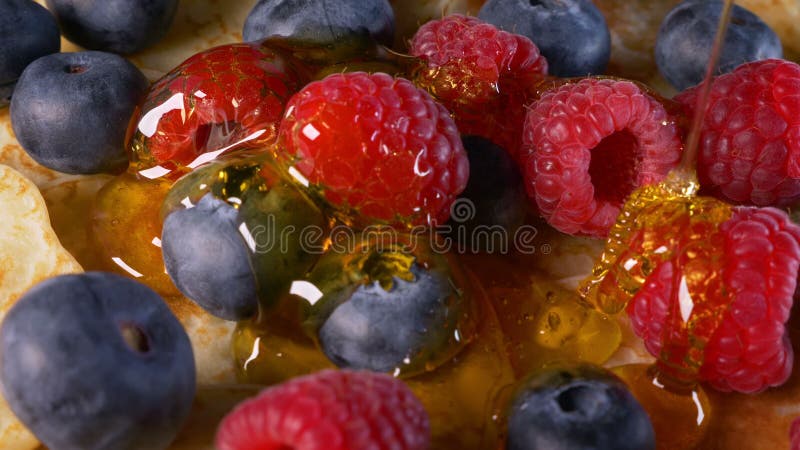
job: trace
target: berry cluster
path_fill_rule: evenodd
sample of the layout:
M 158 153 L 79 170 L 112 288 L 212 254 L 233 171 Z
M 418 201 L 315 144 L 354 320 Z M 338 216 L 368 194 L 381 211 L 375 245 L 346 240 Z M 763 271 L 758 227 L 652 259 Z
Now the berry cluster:
M 120 172 L 130 163 L 128 176 L 162 180 L 169 185 L 158 223 L 165 269 L 179 291 L 217 318 L 241 322 L 233 350 L 246 378 L 263 365 L 261 337 L 286 336 L 313 361 L 280 374 L 337 367 L 276 385 L 238 407 L 220 424 L 215 443 L 222 450 L 299 448 L 423 450 L 442 437 L 428 399 L 417 399 L 412 390 L 448 389 L 446 372 L 459 364 L 474 364 L 475 397 L 503 402 L 508 449 L 526 449 L 557 442 L 573 447 L 656 448 L 652 423 L 620 379 L 594 366 L 552 367 L 524 377 L 512 368 L 473 360 L 503 352 L 501 329 L 489 300 L 452 254 L 437 251 L 438 234 L 416 240 L 415 232 L 446 224 L 458 197 L 470 199 L 480 215 L 469 227 L 519 227 L 534 210 L 555 230 L 569 235 L 609 239 L 592 290 L 596 306 L 608 313 L 625 312 L 663 376 L 694 386 L 701 381 L 721 391 L 753 393 L 784 383 L 792 371 L 793 351 L 786 330 L 800 267 L 800 227 L 781 209 L 800 201 L 800 65 L 779 58 L 774 32 L 739 7 L 719 75 L 696 86 L 698 64 L 673 52 L 672 47 L 706 49 L 710 33 L 698 10 L 717 15 L 714 4 L 682 3 L 664 20 L 656 52 L 660 70 L 683 91 L 670 101 L 635 81 L 597 76 L 609 61 L 609 32 L 601 13 L 588 1 L 524 2 L 489 0 L 478 18 L 454 14 L 422 25 L 409 43 L 410 58 L 394 56 L 372 41 L 393 42 L 393 10 L 386 0 L 309 3 L 325 15 L 261 0 L 245 22 L 245 42 L 216 47 L 189 58 L 146 90 L 143 74 L 121 57 L 98 52 L 36 56 L 53 52 L 50 20 L 17 52 L 28 68 L 7 64 L 0 48 L 0 95 L 15 89 L 10 112 L 19 143 L 41 164 L 66 173 Z M 187 416 L 196 382 L 190 340 L 156 294 L 129 280 L 99 273 L 51 279 L 31 290 L 9 314 L 0 331 L 0 374 L 11 408 L 50 447 L 165 447 Z M 79 14 L 62 0 L 50 2 L 67 36 L 87 46 L 127 53 L 149 46 L 162 35 L 176 8 L 175 1 L 157 1 L 160 13 L 135 7 L 128 17 L 97 18 L 105 9 Z M 338 253 L 340 225 L 350 230 L 392 230 L 401 240 L 382 247 L 370 235 Z M 142 24 L 128 44 L 114 33 L 91 33 L 94 22 L 120 23 L 141 17 Z M 686 160 L 687 123 L 702 114 L 698 161 Z M 688 164 L 697 172 L 702 196 L 675 187 Z M 42 10 L 13 0 L 6 8 L 24 23 L 42 15 Z M 557 31 L 523 27 L 517 35 L 509 24 L 516 13 L 538 24 L 558 23 Z M 318 233 L 274 242 L 263 233 L 300 228 Z M 91 355 L 63 377 L 59 370 L 78 355 Z M 119 365 L 137 376 L 117 380 L 108 374 Z M 697 109 L 703 87 L 711 89 L 708 109 Z M 0 32 L 11 16 L 0 14 Z M 739 35 L 754 37 L 748 47 Z

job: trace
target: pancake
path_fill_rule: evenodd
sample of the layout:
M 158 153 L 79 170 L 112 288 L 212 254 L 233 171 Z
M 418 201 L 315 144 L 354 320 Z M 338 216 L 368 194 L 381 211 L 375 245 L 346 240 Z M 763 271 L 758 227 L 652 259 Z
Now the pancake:
M 32 182 L 17 171 L 0 163 L 0 247 L 0 322 L 17 300 L 30 286 L 47 278 L 61 274 L 82 272 L 82 268 L 73 257 L 61 245 L 50 224 L 45 202 L 38 189 Z M 0 397 L 0 448 L 27 449 L 37 448 L 37 440 L 17 420 L 4 400 Z
M 80 176 L 60 174 L 40 166 L 27 156 L 14 138 L 7 109 L 0 111 L 0 233 L 0 317 L 19 295 L 35 283 L 49 276 L 82 270 L 77 261 L 90 261 L 91 253 L 87 212 L 97 191 L 112 178 L 106 175 Z M 212 448 L 213 433 L 217 422 L 235 403 L 257 392 L 258 387 L 236 386 L 229 339 L 235 325 L 210 316 L 184 297 L 165 299 L 186 328 L 192 342 L 197 362 L 199 390 L 192 414 L 172 448 L 182 450 Z M 796 371 L 786 386 L 755 396 L 710 393 L 718 406 L 709 432 L 717 437 L 709 448 L 752 450 L 787 447 L 789 421 L 800 413 L 800 375 Z M 130 58 L 151 81 L 156 79 L 193 54 L 214 46 L 241 41 L 241 26 L 256 0 L 181 0 L 174 24 L 162 42 Z M 653 16 L 666 12 L 678 0 L 596 0 L 612 27 L 612 68 L 616 73 L 650 82 L 665 92 L 670 92 L 653 69 L 652 48 L 656 29 L 660 19 Z M 568 237 L 545 229 L 545 241 L 551 250 L 536 261 L 537 268 L 567 288 L 573 288 L 589 272 L 592 262 L 602 248 L 602 242 Z M 478 0 L 391 0 L 397 15 L 397 48 L 402 48 L 420 23 L 452 13 L 476 13 L 482 2 Z M 795 25 L 800 18 L 800 4 L 795 0 L 740 0 L 742 4 L 753 10 L 773 26 L 781 36 L 789 57 L 800 56 L 800 32 Z M 0 449 L 28 450 L 37 447 L 36 439 L 16 421 L 4 402 L 0 400 Z M 622 318 L 624 341 L 607 366 L 653 361 Z M 77 47 L 62 39 L 62 51 L 74 51 Z M 3 256 L 14 255 L 8 264 Z

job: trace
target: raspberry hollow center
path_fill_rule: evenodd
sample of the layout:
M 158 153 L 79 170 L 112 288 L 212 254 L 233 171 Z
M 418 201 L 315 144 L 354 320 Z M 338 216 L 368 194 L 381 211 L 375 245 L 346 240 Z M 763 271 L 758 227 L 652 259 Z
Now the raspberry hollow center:
M 614 133 L 604 139 L 595 147 L 591 151 L 591 156 L 589 172 L 595 191 L 595 199 L 600 202 L 607 202 L 617 205 L 621 205 L 637 186 L 637 182 L 641 160 L 640 146 L 635 136 L 627 130 L 623 130 Z

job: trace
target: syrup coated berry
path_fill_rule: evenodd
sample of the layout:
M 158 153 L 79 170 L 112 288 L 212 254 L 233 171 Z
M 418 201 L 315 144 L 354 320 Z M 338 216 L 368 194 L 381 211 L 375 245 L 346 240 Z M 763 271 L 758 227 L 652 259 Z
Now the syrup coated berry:
M 275 140 L 286 101 L 305 84 L 306 78 L 296 71 L 291 59 L 263 45 L 242 43 L 219 46 L 194 55 L 154 83 L 136 117 L 136 126 L 129 147 L 138 170 L 158 165 L 194 166 L 192 162 L 205 153 L 227 148 L 226 154 L 242 147 L 263 146 Z
M 721 15 L 723 2 L 718 0 L 705 1 L 687 0 L 675 7 L 664 19 L 660 27 L 656 42 L 655 53 L 657 66 L 661 74 L 677 89 L 683 90 L 700 83 L 705 75 Z M 717 71 L 721 73 L 727 73 L 743 63 L 773 58 L 782 58 L 783 53 L 780 40 L 776 33 L 756 15 L 740 6 L 733 4 L 732 17 L 729 23 Z
M 452 113 L 461 134 L 476 135 L 488 138 L 503 148 L 516 158 L 521 142 L 521 134 L 527 105 L 547 73 L 548 63 L 535 44 L 525 37 L 501 30 L 476 18 L 456 14 L 426 23 L 415 34 L 410 45 L 410 53 L 423 61 L 424 66 L 414 72 L 414 82 L 428 91 Z
M 508 412 L 508 435 L 506 450 L 642 450 L 655 449 L 655 434 L 648 415 L 628 390 L 623 382 L 611 373 L 599 367 L 584 364 L 559 368 L 549 368 L 533 374 L 518 387 Z
M 124 54 L 134 53 L 151 46 L 163 38 L 171 26 L 179 0 L 109 0 L 95 1 L 73 0 L 46 0 L 47 6 L 55 15 L 66 38 L 84 48 Z
M 257 310 L 258 296 L 256 281 L 250 262 L 250 253 L 244 239 L 238 230 L 240 223 L 237 209 L 209 192 L 193 208 L 176 210 L 169 214 L 164 221 L 162 232 L 162 251 L 167 272 L 180 291 L 213 315 L 228 320 L 242 320 L 253 316 Z
M 158 295 L 142 284 L 118 275 L 97 272 L 51 278 L 33 287 L 11 308 L 0 329 L 0 373 L 4 395 L 15 414 L 48 448 L 70 450 L 166 449 L 189 414 L 195 393 L 195 367 L 192 349 L 188 336 L 176 318 Z
M 462 193 L 460 199 L 469 201 L 467 211 L 462 211 L 460 216 L 456 210 L 451 215 L 451 226 L 456 227 L 464 226 L 471 234 L 480 229 L 488 230 L 492 227 L 498 226 L 511 233 L 524 222 L 526 211 L 526 197 L 521 174 L 516 164 L 504 149 L 483 138 L 475 136 L 464 136 L 462 140 L 469 159 L 470 171 L 476 175 L 469 178 L 466 189 Z
M 11 104 L 11 118 L 13 129 L 19 142 L 29 155 L 41 165 L 60 172 L 75 174 L 86 174 L 122 171 L 127 165 L 127 156 L 123 146 L 127 125 L 136 106 L 143 97 L 148 86 L 146 78 L 135 66 L 120 56 L 102 52 L 88 51 L 72 53 L 59 53 L 45 56 L 30 64 L 19 79 Z
M 681 138 L 674 119 L 660 102 L 631 81 L 586 78 L 545 92 L 527 113 L 523 138 L 523 174 L 528 194 L 550 225 L 565 233 L 605 237 L 616 220 L 624 201 L 637 187 L 661 181 L 678 162 L 682 152 Z
M 39 57 L 60 51 L 60 32 L 53 16 L 43 7 L 31 0 L 5 0 L 0 3 L 0 108 L 8 104 L 16 82 L 27 65 Z
M 260 0 L 249 13 L 243 28 L 243 41 L 256 41 L 272 36 L 285 36 L 302 42 L 320 44 L 329 44 L 353 37 L 367 35 L 384 45 L 391 46 L 394 38 L 395 21 L 393 9 L 387 0 Z
M 785 325 L 791 311 L 800 260 L 800 227 L 792 223 L 785 212 L 772 208 L 736 207 L 727 221 L 717 225 L 717 231 L 704 231 L 696 224 L 691 228 L 713 247 L 706 249 L 694 243 L 692 270 L 707 274 L 702 293 L 698 288 L 699 281 L 682 281 L 691 295 L 706 301 L 693 304 L 689 326 L 682 319 L 684 295 L 679 292 L 677 281 L 683 277 L 681 261 L 675 258 L 655 266 L 642 287 L 628 305 L 627 310 L 634 332 L 643 339 L 646 347 L 653 355 L 670 357 L 670 367 L 685 371 L 693 367 L 682 367 L 674 362 L 691 351 L 690 342 L 703 343 L 698 378 L 719 390 L 752 393 L 783 384 L 791 373 L 794 355 Z M 704 317 L 713 317 L 713 320 L 698 320 Z
M 488 0 L 481 8 L 478 14 L 479 18 L 504 30 L 525 36 L 535 43 L 548 62 L 548 74 L 560 77 L 570 77 L 603 74 L 610 58 L 611 41 L 608 27 L 604 17 L 591 0 Z
M 413 279 L 409 281 L 396 277 L 391 278 L 391 287 L 385 287 L 378 281 L 359 286 L 332 311 L 319 329 L 319 341 L 324 353 L 339 367 L 370 370 L 380 372 L 388 372 L 408 364 L 427 349 L 440 346 L 451 337 L 445 334 L 451 321 L 449 303 L 456 293 L 446 273 L 424 269 L 415 263 L 409 268 Z
M 697 169 L 700 182 L 705 192 L 730 202 L 747 204 L 785 206 L 790 205 L 800 199 L 800 65 L 785 60 L 765 60 L 742 65 L 730 73 L 718 76 L 712 82 L 709 105 L 702 123 Z M 692 116 L 696 107 L 698 88 L 691 88 L 675 98 L 687 108 L 687 115 Z
M 290 99 L 279 132 L 281 147 L 276 156 L 285 168 L 300 174 L 301 182 L 319 189 L 327 202 L 346 215 L 353 216 L 360 225 L 378 222 L 397 224 L 435 225 L 446 221 L 452 203 L 466 186 L 469 170 L 468 161 L 457 129 L 447 110 L 406 79 L 392 77 L 383 73 L 352 72 L 332 75 L 307 85 Z
M 500 30 L 493 25 L 472 17 L 455 14 L 424 24 L 415 34 L 410 45 L 411 54 L 424 60 L 430 70 L 423 72 L 421 82 L 438 98 L 454 105 L 466 103 L 473 107 L 491 100 L 505 90 L 518 90 L 522 87 L 513 84 L 534 83 L 548 72 L 548 61 L 542 57 L 536 45 L 524 36 Z
M 325 370 L 314 374 L 296 378 L 265 390 L 255 398 L 243 402 L 224 418 L 217 431 L 216 446 L 219 450 L 253 450 L 276 449 L 311 450 L 428 450 L 430 441 L 430 428 L 428 416 L 421 403 L 402 382 L 387 375 L 365 372 Z

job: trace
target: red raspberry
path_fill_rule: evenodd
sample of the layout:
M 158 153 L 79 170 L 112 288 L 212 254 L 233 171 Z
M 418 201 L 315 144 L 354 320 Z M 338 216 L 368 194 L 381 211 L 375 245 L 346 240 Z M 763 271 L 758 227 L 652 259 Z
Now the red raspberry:
M 713 230 L 702 229 L 696 224 L 690 228 L 697 234 L 686 248 L 693 253 L 689 271 L 680 271 L 679 266 L 688 262 L 680 256 L 664 262 L 654 269 L 627 307 L 634 332 L 644 339 L 647 349 L 654 355 L 660 356 L 667 370 L 684 370 L 691 351 L 701 350 L 698 378 L 720 390 L 751 393 L 784 383 L 792 370 L 793 355 L 785 325 L 789 317 L 800 259 L 800 227 L 792 223 L 784 212 L 773 208 L 738 207 L 733 209 L 731 217 Z M 692 287 L 698 285 L 704 286 L 701 293 Z M 693 279 L 684 273 L 695 273 Z
M 728 201 L 759 205 L 788 205 L 800 199 L 800 66 L 792 62 L 781 60 L 765 60 L 742 65 L 730 73 L 716 77 L 712 82 L 709 106 L 703 122 L 697 168 L 701 184 L 708 193 Z M 676 100 L 684 104 L 691 117 L 696 106 L 698 87 L 693 87 L 677 96 Z
M 161 164 L 169 161 L 179 165 L 190 164 L 199 154 L 220 149 L 236 143 L 261 130 L 259 137 L 248 140 L 247 145 L 261 145 L 275 139 L 286 101 L 302 86 L 302 77 L 295 71 L 287 58 L 263 46 L 246 43 L 220 46 L 193 56 L 155 83 L 133 123 L 137 125 L 132 143 L 135 158 L 147 165 Z
M 299 173 L 311 184 L 320 187 L 326 200 L 346 213 L 355 212 L 361 224 L 376 221 L 395 223 L 433 224 L 446 222 L 450 206 L 466 185 L 469 171 L 468 161 L 457 129 L 445 108 L 407 80 L 379 73 L 355 72 L 331 75 L 320 81 L 310 83 L 291 99 L 280 127 L 280 137 L 283 147 L 276 158 Z
M 532 105 L 525 119 L 521 160 L 528 194 L 550 225 L 566 233 L 602 237 L 607 235 L 628 195 L 637 187 L 661 181 L 678 162 L 682 152 L 682 143 L 675 121 L 660 102 L 632 82 L 619 80 L 587 78 L 574 83 L 569 83 L 548 91 Z
M 800 450 L 800 416 L 792 422 L 790 430 L 790 435 L 791 443 L 790 450 Z
M 525 112 L 524 107 L 547 72 L 547 62 L 534 43 L 526 37 L 499 30 L 492 25 L 475 18 L 461 15 L 451 15 L 439 20 L 431 21 L 420 27 L 411 42 L 410 53 L 424 60 L 426 67 L 415 73 L 415 82 L 427 90 L 451 111 L 462 134 L 480 135 L 503 147 L 515 157 L 519 148 Z
M 365 449 L 384 450 L 423 450 L 429 447 L 430 433 L 428 416 L 421 403 L 403 383 L 387 375 L 369 372 L 342 371 L 326 370 L 315 374 L 296 378 L 282 384 L 267 389 L 256 397 L 240 404 L 222 420 L 216 435 L 216 448 L 220 450 L 360 450 Z

